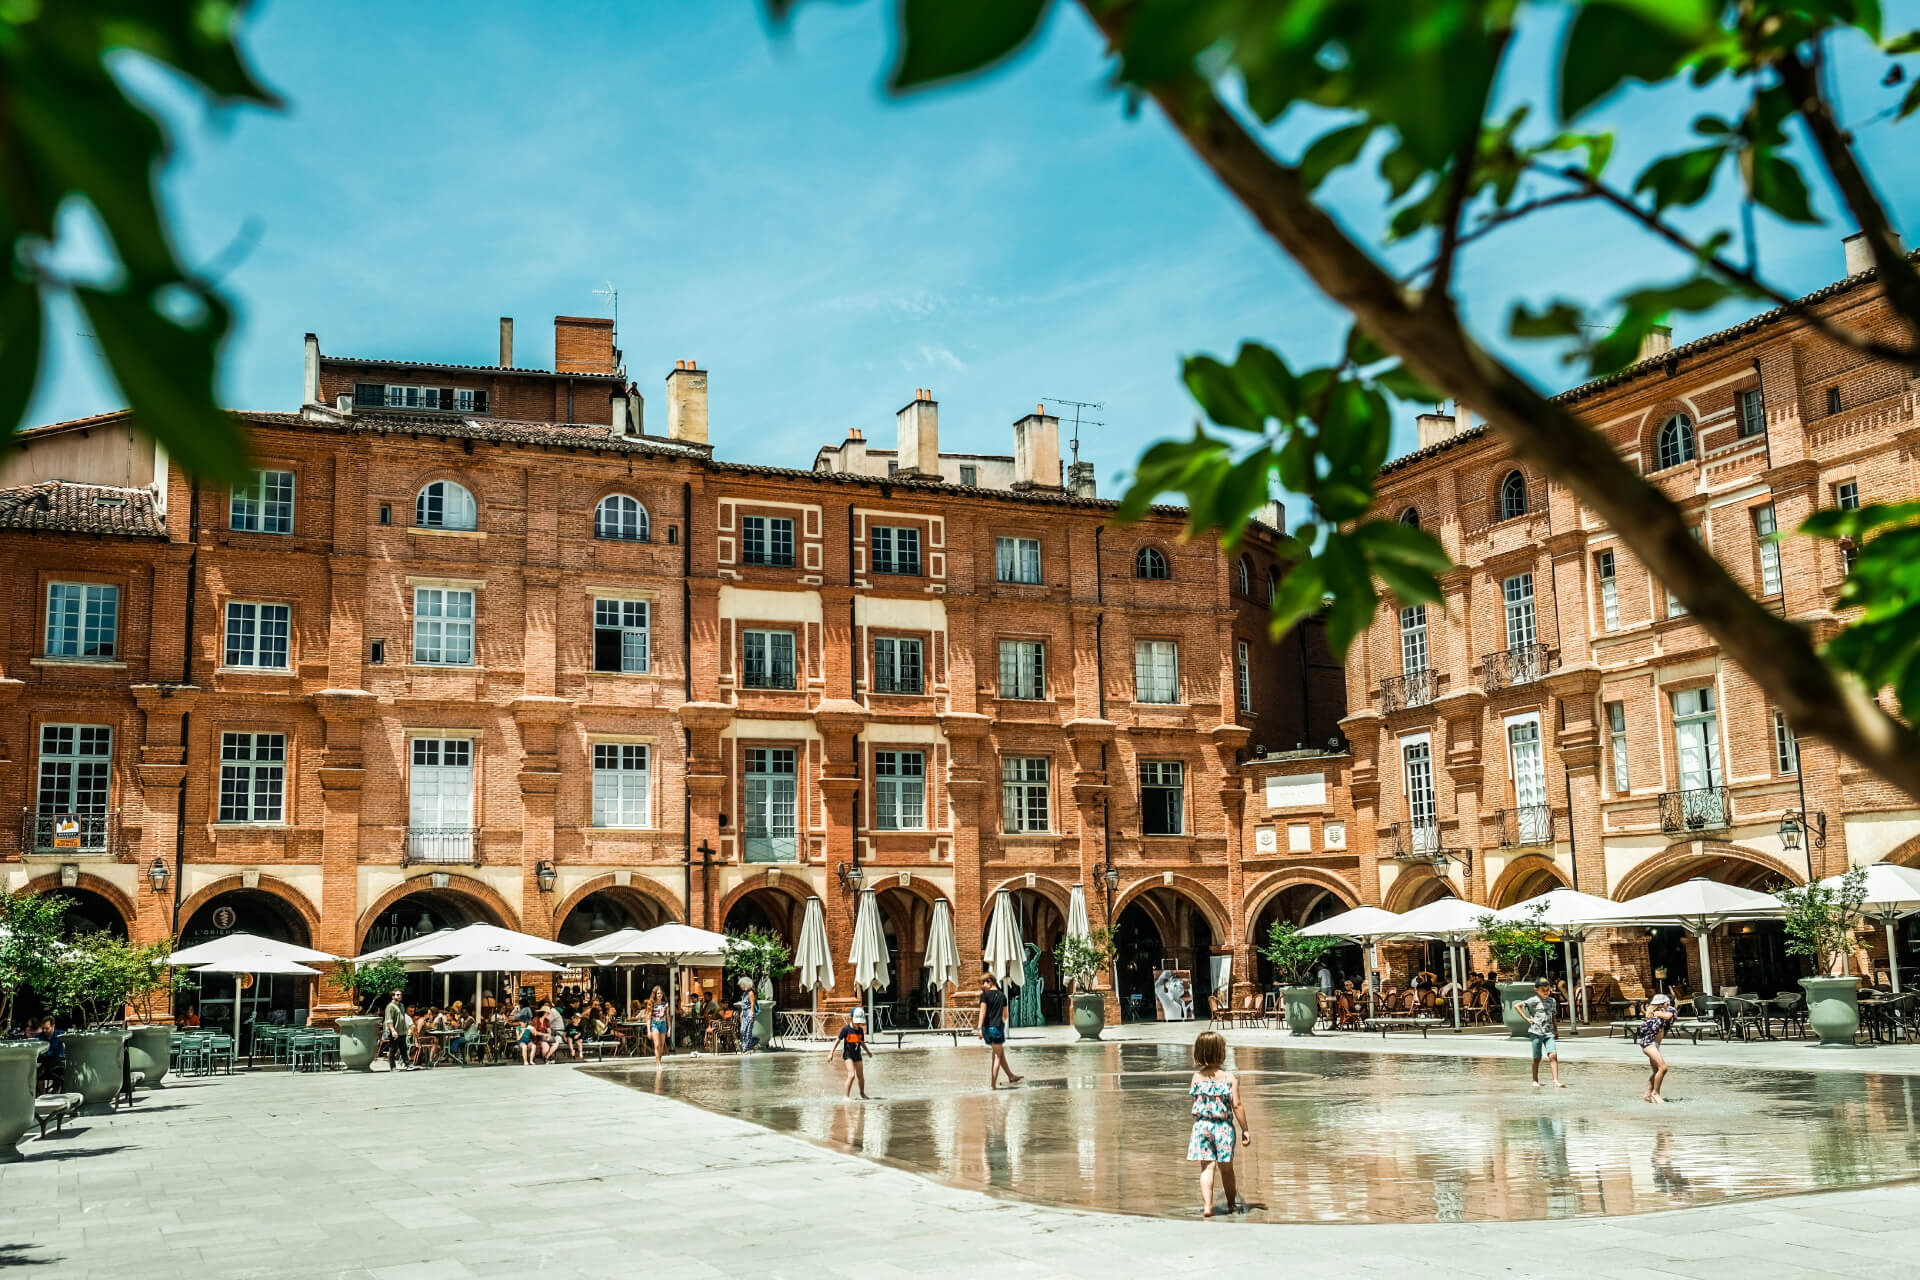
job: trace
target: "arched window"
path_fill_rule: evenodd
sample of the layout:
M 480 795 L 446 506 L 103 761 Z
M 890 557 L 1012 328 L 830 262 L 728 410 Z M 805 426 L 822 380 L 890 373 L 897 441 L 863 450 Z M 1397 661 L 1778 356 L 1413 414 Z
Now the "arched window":
M 1499 502 L 1499 519 L 1504 520 L 1526 515 L 1528 508 L 1526 482 L 1522 473 L 1517 469 L 1507 475 L 1501 486 Z
M 1399 518 L 1399 523 L 1405 526 L 1418 529 L 1420 525 L 1420 518 L 1417 509 L 1412 506 L 1403 511 Z
M 1239 592 L 1244 596 L 1251 596 L 1251 585 L 1250 562 L 1243 556 L 1239 561 L 1237 567 Z
M 595 521 L 595 537 L 601 539 L 647 542 L 650 536 L 650 520 L 645 508 L 633 497 L 623 494 L 614 494 L 603 499 L 596 508 Z
M 1170 578 L 1169 566 L 1164 554 L 1155 547 L 1141 547 L 1136 555 L 1135 570 L 1137 578 L 1163 580 Z
M 477 526 L 477 508 L 472 494 L 460 484 L 449 481 L 437 481 L 424 486 L 416 500 L 416 525 L 420 527 L 459 530 L 474 530 Z
M 1269 567 L 1266 573 L 1266 597 L 1269 602 L 1273 599 L 1277 591 L 1277 576 L 1275 568 Z
M 1661 471 L 1695 460 L 1695 444 L 1693 426 L 1684 414 L 1676 414 L 1667 420 L 1661 429 L 1658 440 L 1658 466 Z

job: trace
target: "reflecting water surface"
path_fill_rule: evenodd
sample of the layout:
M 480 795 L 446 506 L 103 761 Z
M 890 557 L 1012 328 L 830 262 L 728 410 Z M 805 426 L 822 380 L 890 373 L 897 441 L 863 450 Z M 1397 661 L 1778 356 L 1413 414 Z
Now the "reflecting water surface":
M 1367 1222 L 1518 1220 L 1648 1212 L 1724 1200 L 1909 1178 L 1920 1165 L 1914 1080 L 1906 1077 L 1679 1068 L 1669 1080 L 1670 1106 L 1641 1103 L 1646 1074 L 1630 1063 L 1568 1065 L 1566 1091 L 1531 1089 L 1524 1061 L 1358 1055 L 1242 1046 L 1232 1056 L 1254 1137 L 1233 1166 L 1252 1218 L 1278 1221 Z M 610 1079 L 969 1188 L 1056 1205 L 1166 1216 L 1196 1215 L 1198 1166 L 1187 1161 L 1189 1050 L 1180 1045 L 1094 1043 L 1017 1049 L 1010 1055 L 1025 1084 L 989 1093 L 985 1052 L 882 1051 L 866 1065 L 871 1101 L 841 1101 L 842 1069 L 818 1053 L 794 1052 L 596 1070 Z

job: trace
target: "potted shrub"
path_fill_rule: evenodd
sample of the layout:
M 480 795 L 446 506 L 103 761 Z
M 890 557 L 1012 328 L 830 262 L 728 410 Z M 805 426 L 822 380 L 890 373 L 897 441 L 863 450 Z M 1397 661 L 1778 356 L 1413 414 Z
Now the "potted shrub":
M 1524 920 L 1507 921 L 1490 914 L 1479 917 L 1477 937 L 1488 946 L 1496 969 L 1511 971 L 1514 980 L 1497 983 L 1501 1018 L 1512 1039 L 1524 1039 L 1528 1033 L 1527 1021 L 1514 1007 L 1516 1003 L 1533 996 L 1533 978 L 1544 973 L 1555 948 L 1554 932 L 1544 923 L 1544 907 L 1535 907 Z
M 1281 984 L 1287 1024 L 1293 1036 L 1311 1036 L 1319 1015 L 1319 989 L 1314 980 L 1314 972 L 1324 955 L 1341 944 L 1335 939 L 1302 935 L 1292 923 L 1277 921 L 1270 925 L 1267 936 L 1257 950 L 1273 967 Z
M 69 901 L 55 894 L 24 895 L 0 891 L 0 1162 L 18 1158 L 14 1144 L 34 1125 L 37 1063 L 44 1046 L 21 1031 L 22 1039 L 9 1042 L 16 999 L 24 991 L 45 991 L 51 987 L 54 958 L 61 947 L 61 928 Z
M 404 962 L 392 955 L 363 966 L 356 966 L 350 961 L 335 962 L 334 983 L 350 995 L 361 1013 L 339 1018 L 335 1024 L 340 1037 L 340 1055 L 342 1067 L 368 1073 L 378 1052 L 382 1005 L 394 990 L 403 988 L 407 973 Z
M 136 992 L 153 981 L 155 968 L 167 952 L 166 944 L 138 948 L 108 932 L 86 932 L 68 942 L 55 958 L 49 1002 L 56 1010 L 70 1015 L 75 1028 L 64 1035 L 68 1089 L 83 1096 L 83 1114 L 105 1113 L 124 1084 L 124 1051 L 128 1036 L 126 1029 L 88 1030 L 103 1021 L 122 1018 Z
M 1082 1040 L 1096 1040 L 1100 1038 L 1105 1018 L 1105 999 L 1092 989 L 1100 974 L 1108 969 L 1116 953 L 1111 928 L 1100 928 L 1085 934 L 1071 934 L 1064 936 L 1054 952 L 1059 977 L 1069 986 L 1072 1025 Z
M 1845 874 L 1837 886 L 1815 882 L 1802 887 L 1784 887 L 1775 894 L 1784 906 L 1785 951 L 1812 959 L 1817 976 L 1799 979 L 1806 992 L 1809 1025 L 1817 1034 L 1820 1047 L 1853 1047 L 1859 1024 L 1858 991 L 1860 977 L 1837 973 L 1846 966 L 1866 894 L 1866 869 L 1856 867 Z
M 127 1067 L 141 1073 L 145 1087 L 158 1088 L 170 1070 L 172 1025 L 160 998 L 165 993 L 169 1005 L 173 996 L 188 986 L 191 980 L 186 971 L 169 969 L 163 959 L 175 949 L 175 940 L 169 939 L 137 949 L 149 961 L 144 965 L 134 964 L 128 998 L 141 1025 L 130 1025 L 127 1046 Z
M 763 1047 L 771 1043 L 774 1020 L 774 980 L 794 970 L 790 950 L 780 936 L 756 927 L 750 927 L 743 932 L 726 934 L 729 944 L 727 971 L 752 981 L 758 1002 L 753 1031 L 756 1042 Z

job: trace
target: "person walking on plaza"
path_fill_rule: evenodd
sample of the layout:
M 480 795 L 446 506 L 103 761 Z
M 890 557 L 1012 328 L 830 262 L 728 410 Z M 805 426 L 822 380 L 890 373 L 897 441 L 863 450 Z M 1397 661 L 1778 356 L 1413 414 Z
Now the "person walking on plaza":
M 1558 1003 L 1548 979 L 1543 977 L 1535 981 L 1533 996 L 1517 1002 L 1513 1008 L 1527 1020 L 1532 1052 L 1532 1085 L 1537 1088 L 1541 1087 L 1539 1076 L 1541 1061 L 1544 1055 L 1550 1065 L 1553 1083 L 1558 1089 L 1567 1087 L 1560 1079 L 1557 1051 L 1556 1026 Z
M 1251 1137 L 1235 1076 L 1224 1069 L 1227 1045 L 1221 1033 L 1207 1030 L 1198 1036 L 1193 1047 L 1195 1070 L 1190 1082 L 1192 1126 L 1187 1157 L 1190 1162 L 1202 1162 L 1201 1185 L 1204 1218 L 1214 1217 L 1216 1172 L 1225 1196 L 1227 1213 L 1236 1212 L 1237 1192 L 1232 1165 L 1236 1152 L 1236 1123 L 1238 1143 L 1250 1143 Z
M 654 1055 L 657 1066 L 663 1062 L 669 1030 L 669 1005 L 662 988 L 657 985 L 652 988 L 646 1014 L 648 1035 L 653 1047 Z
M 997 1089 L 1000 1076 L 1004 1072 L 1009 1084 L 1018 1084 L 1024 1078 L 1013 1073 L 1005 1055 L 1007 998 L 993 973 L 983 974 L 980 1001 L 979 1034 L 990 1050 L 990 1089 Z
M 397 989 L 392 992 L 390 1000 L 384 1011 L 382 1029 L 383 1046 L 390 1070 L 410 1069 L 406 1064 L 408 1018 L 407 1011 L 402 1001 L 403 992 Z
M 866 1014 L 862 1008 L 855 1007 L 840 1030 L 834 1044 L 828 1050 L 829 1061 L 836 1052 L 840 1053 L 847 1067 L 847 1078 L 843 1096 L 849 1098 L 857 1082 L 863 1100 L 869 1099 L 865 1088 L 863 1059 Z
M 1643 1097 L 1646 1102 L 1663 1105 L 1666 1101 L 1661 1091 L 1669 1069 L 1662 1052 L 1664 1036 L 1670 1028 L 1677 1011 L 1670 997 L 1664 994 L 1653 996 L 1649 1003 L 1648 1015 L 1639 1028 L 1637 1043 L 1648 1059 L 1650 1071 L 1648 1087 Z
M 739 980 L 742 996 L 737 1005 L 740 1013 L 740 1036 L 742 1053 L 751 1052 L 757 1047 L 756 1035 L 757 1031 L 758 996 L 752 978 L 743 977 Z

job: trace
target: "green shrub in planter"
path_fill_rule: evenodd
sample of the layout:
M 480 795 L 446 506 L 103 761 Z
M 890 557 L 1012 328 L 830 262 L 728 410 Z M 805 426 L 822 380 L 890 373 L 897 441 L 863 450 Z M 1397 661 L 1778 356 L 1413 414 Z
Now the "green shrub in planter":
M 1311 1035 L 1319 1013 L 1319 990 L 1314 980 L 1315 970 L 1325 955 L 1341 944 L 1339 939 L 1304 935 L 1290 922 L 1276 921 L 1270 925 L 1267 937 L 1258 947 L 1258 953 L 1272 965 L 1282 986 L 1282 997 L 1290 1034 L 1297 1036 Z

